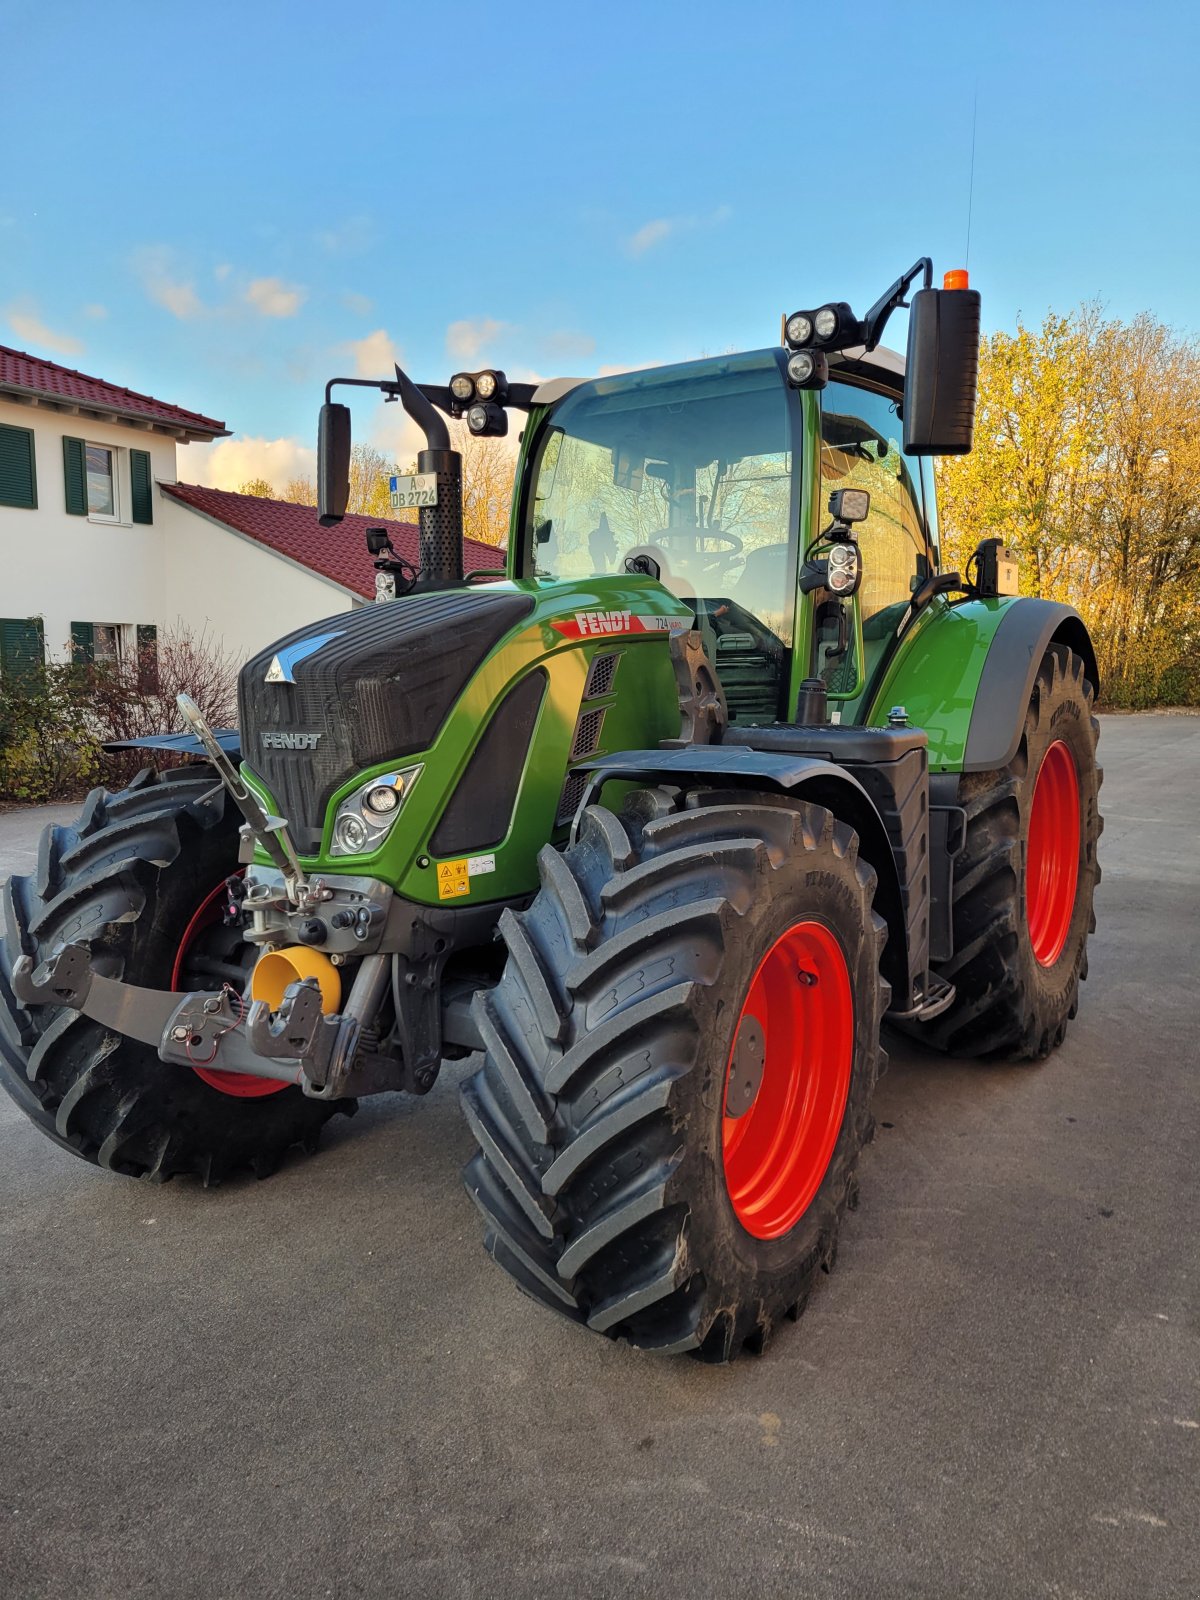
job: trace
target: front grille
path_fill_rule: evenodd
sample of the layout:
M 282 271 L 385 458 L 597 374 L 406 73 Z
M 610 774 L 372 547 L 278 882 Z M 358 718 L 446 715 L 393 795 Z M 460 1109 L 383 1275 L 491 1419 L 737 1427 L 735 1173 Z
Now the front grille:
M 520 783 L 549 676 L 544 668 L 537 668 L 510 690 L 488 723 L 447 806 L 430 841 L 431 853 L 440 858 L 488 848 L 501 842 L 508 833 Z
M 612 691 L 617 667 L 623 653 L 618 651 L 598 655 L 591 661 L 582 697 L 586 700 L 608 696 Z
M 363 608 L 305 626 L 254 658 L 243 670 L 238 684 L 243 758 L 265 783 L 291 827 L 299 852 L 311 856 L 319 849 L 326 808 L 334 790 L 361 770 L 428 749 L 472 674 L 502 636 L 528 615 L 533 603 L 527 596 L 455 588 Z M 318 736 L 312 750 L 267 748 L 262 734 L 275 731 Z M 298 647 L 292 682 L 265 682 L 274 657 L 287 662 L 290 647 Z M 332 636 L 309 656 L 299 653 L 304 641 L 322 635 Z
M 594 753 L 598 746 L 607 708 L 600 707 L 581 714 L 576 727 L 568 760 L 574 761 L 579 760 Z
M 568 773 L 562 791 L 556 816 L 556 825 L 561 826 L 571 821 L 577 811 L 584 794 L 590 774 L 580 771 Z

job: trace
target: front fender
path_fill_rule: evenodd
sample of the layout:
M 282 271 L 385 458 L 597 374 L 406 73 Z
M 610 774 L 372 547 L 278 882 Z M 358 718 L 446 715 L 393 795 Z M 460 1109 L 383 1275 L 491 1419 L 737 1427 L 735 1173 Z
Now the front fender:
M 870 726 L 885 726 L 890 707 L 902 703 L 911 725 L 924 728 L 928 736 L 930 772 L 988 771 L 1006 766 L 1016 754 L 1037 668 L 1051 643 L 1065 643 L 1084 660 L 1085 672 L 1095 692 L 1100 688 L 1094 648 L 1083 619 L 1071 606 L 1030 597 L 1007 597 L 954 604 L 936 599 L 898 645 L 864 721 Z

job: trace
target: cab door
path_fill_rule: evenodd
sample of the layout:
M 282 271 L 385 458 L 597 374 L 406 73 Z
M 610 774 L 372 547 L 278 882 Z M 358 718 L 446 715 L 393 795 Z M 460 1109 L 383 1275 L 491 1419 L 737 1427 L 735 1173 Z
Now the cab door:
M 903 425 L 898 411 L 900 395 L 843 378 L 833 378 L 821 394 L 820 480 L 816 490 L 824 525 L 829 521 L 824 509 L 831 491 L 845 487 L 866 489 L 871 496 L 869 517 L 856 528 L 864 572 L 858 592 L 848 607 L 844 650 L 840 651 L 835 609 L 818 593 L 815 619 L 818 672 L 826 684 L 831 712 L 840 712 L 840 721 L 858 721 L 866 691 L 890 653 L 915 588 L 937 567 L 936 548 L 930 535 L 919 459 L 906 457 L 901 448 Z

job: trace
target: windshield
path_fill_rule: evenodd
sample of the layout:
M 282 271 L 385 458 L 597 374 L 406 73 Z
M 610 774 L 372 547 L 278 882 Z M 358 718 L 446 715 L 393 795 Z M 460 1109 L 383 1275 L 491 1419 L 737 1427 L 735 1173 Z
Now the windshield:
M 752 634 L 757 647 L 782 647 L 791 637 L 794 564 L 789 558 L 794 499 L 791 412 L 778 352 L 768 350 L 598 380 L 579 386 L 554 408 L 537 450 L 525 532 L 528 569 L 538 576 L 568 579 L 632 570 L 648 571 L 695 610 L 716 635 Z

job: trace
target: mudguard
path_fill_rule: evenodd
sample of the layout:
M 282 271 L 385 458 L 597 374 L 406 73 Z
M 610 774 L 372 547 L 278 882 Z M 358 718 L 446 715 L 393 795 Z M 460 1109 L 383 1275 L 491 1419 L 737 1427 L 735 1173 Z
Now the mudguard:
M 1048 646 L 1063 642 L 1083 659 L 1087 678 L 1098 692 L 1099 680 L 1094 647 L 1081 616 L 1069 605 L 1029 597 L 971 600 L 951 605 L 939 597 L 901 639 L 864 719 L 868 726 L 885 726 L 892 706 L 904 705 L 910 725 L 926 729 L 931 774 L 994 770 L 1007 764 L 1016 753 L 1036 670 Z

